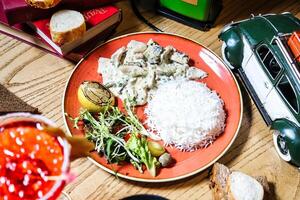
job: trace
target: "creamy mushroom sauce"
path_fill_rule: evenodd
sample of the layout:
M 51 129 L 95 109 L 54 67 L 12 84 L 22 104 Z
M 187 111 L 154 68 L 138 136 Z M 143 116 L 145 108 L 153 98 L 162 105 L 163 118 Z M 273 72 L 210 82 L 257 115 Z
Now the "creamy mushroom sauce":
M 205 72 L 195 67 L 189 65 L 189 56 L 176 50 L 174 47 L 170 46 L 163 47 L 151 39 L 150 39 L 147 44 L 133 40 L 128 43 L 126 47 L 121 47 L 109 58 L 100 57 L 98 63 L 98 73 L 102 75 L 104 85 L 116 96 L 123 100 L 127 98 L 132 99 L 136 102 L 136 105 L 142 105 L 147 103 L 151 91 L 156 89 L 158 84 L 171 80 L 181 78 L 190 79 L 188 80 L 205 78 L 207 75 Z

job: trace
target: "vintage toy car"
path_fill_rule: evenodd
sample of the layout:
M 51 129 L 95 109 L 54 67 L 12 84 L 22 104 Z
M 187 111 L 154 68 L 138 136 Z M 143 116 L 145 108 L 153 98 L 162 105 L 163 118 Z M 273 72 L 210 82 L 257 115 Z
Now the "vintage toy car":
M 300 20 L 289 13 L 283 13 L 281 14 L 270 14 L 254 16 L 248 19 L 241 21 L 232 23 L 225 26 L 218 37 L 223 41 L 222 50 L 222 55 L 225 62 L 232 70 L 238 74 L 258 108 L 264 119 L 267 125 L 273 129 L 273 136 L 274 144 L 278 153 L 282 159 L 300 167 L 300 116 L 299 112 L 300 96 L 300 43 L 299 39 L 300 33 Z

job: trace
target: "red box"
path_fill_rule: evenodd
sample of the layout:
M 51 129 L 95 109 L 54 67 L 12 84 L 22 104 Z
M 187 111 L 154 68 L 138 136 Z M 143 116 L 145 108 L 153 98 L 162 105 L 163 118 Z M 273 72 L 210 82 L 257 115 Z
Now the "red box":
M 295 31 L 297 32 L 293 32 L 293 33 L 288 40 L 288 45 L 290 48 L 293 54 L 296 61 L 300 63 L 300 31 Z

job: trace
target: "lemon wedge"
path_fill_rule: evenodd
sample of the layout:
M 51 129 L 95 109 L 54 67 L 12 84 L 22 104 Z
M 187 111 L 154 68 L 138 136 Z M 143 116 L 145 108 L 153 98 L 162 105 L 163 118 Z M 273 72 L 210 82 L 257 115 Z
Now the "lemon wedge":
M 110 105 L 114 105 L 115 101 L 115 98 L 111 92 L 101 84 L 95 81 L 85 81 L 79 86 L 78 91 L 78 99 L 82 107 L 86 109 L 90 112 L 101 112 L 105 106 Z

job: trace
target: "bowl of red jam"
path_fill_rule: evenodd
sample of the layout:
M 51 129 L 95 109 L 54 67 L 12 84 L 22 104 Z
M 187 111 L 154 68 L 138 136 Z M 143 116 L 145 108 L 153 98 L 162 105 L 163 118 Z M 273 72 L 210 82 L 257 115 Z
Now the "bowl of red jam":
M 0 197 L 7 200 L 12 199 L 16 200 L 21 199 L 25 200 L 42 199 L 52 200 L 57 198 L 60 194 L 66 183 L 65 178 L 68 174 L 70 169 L 70 146 L 65 138 L 47 133 L 47 127 L 57 127 L 52 121 L 40 115 L 36 115 L 25 113 L 14 113 L 0 117 Z

